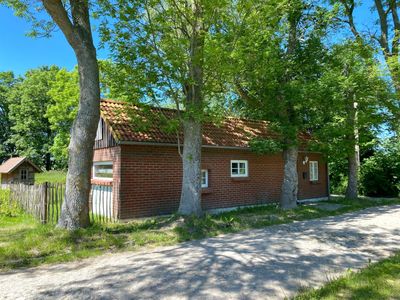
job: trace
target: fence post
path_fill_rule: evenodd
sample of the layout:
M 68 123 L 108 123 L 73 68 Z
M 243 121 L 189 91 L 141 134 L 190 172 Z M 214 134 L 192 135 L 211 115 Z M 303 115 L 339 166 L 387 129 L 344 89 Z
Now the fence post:
M 41 219 L 42 224 L 46 224 L 48 220 L 48 211 L 47 207 L 48 201 L 47 191 L 48 187 L 48 183 L 46 181 L 42 186 L 42 191 L 43 195 L 42 200 L 42 221 Z

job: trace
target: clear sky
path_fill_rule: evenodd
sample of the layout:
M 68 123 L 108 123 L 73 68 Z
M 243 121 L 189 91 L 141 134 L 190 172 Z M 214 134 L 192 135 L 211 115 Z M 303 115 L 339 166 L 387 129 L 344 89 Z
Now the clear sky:
M 27 70 L 41 66 L 54 64 L 71 70 L 76 64 L 75 54 L 60 31 L 54 32 L 53 36 L 49 38 L 33 38 L 25 36 L 31 30 L 31 25 L 24 20 L 13 15 L 13 10 L 0 5 L 0 34 L 1 38 L 0 47 L 0 71 L 12 71 L 18 75 L 23 75 Z M 107 58 L 107 54 L 105 50 L 98 50 L 98 58 Z
M 51 38 L 30 38 L 25 35 L 30 31 L 31 25 L 24 20 L 14 16 L 12 10 L 0 5 L 0 34 L 2 42 L 0 44 L 0 71 L 12 71 L 17 75 L 23 75 L 27 70 L 41 66 L 54 64 L 71 70 L 76 64 L 75 56 L 71 48 L 60 31 L 55 32 Z M 356 9 L 356 20 L 359 25 L 359 31 L 366 28 L 361 24 L 371 23 L 371 16 L 370 8 L 373 4 L 373 0 L 365 0 L 363 6 Z M 107 58 L 107 50 L 98 49 L 98 57 L 102 59 Z M 97 36 L 95 36 L 95 43 L 99 42 Z

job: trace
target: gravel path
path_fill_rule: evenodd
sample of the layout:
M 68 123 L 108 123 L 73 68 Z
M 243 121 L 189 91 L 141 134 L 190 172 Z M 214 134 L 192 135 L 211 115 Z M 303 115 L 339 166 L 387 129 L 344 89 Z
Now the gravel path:
M 318 286 L 327 280 L 337 276 L 349 268 L 356 269 L 389 255 L 396 250 L 400 250 L 400 205 L 395 206 L 374 208 L 338 216 L 270 227 L 181 244 L 176 246 L 159 248 L 149 251 L 109 254 L 82 261 L 0 273 L 0 298 L 5 299 L 192 299 L 279 299 L 293 296 L 300 287 L 309 286 Z

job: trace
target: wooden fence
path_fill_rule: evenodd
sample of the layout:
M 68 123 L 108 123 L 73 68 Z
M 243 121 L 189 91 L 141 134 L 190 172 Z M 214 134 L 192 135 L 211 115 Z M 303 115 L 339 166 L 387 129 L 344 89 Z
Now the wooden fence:
M 7 186 L 10 190 L 10 201 L 15 202 L 27 213 L 32 215 L 43 223 L 57 224 L 61 211 L 62 204 L 65 196 L 65 185 L 61 184 L 43 183 L 45 184 L 35 185 L 14 184 Z M 106 223 L 115 221 L 112 197 L 112 186 L 92 185 L 89 207 L 90 211 L 89 215 L 92 222 Z

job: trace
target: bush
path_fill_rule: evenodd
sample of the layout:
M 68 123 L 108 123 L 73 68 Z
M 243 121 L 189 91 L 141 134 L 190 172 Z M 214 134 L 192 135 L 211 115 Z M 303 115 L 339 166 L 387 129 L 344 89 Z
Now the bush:
M 398 197 L 400 192 L 400 141 L 389 140 L 384 143 L 382 148 L 378 149 L 373 156 L 365 160 L 364 161 L 361 167 L 360 185 L 361 191 L 364 195 L 371 196 Z
M 20 208 L 16 202 L 10 202 L 10 191 L 8 190 L 4 190 L 0 189 L 0 216 L 4 216 L 13 217 L 17 216 L 21 213 L 21 209 Z
M 345 193 L 347 186 L 347 160 L 342 157 L 338 158 L 331 158 L 330 161 L 329 165 L 330 187 L 330 192 L 333 194 L 337 194 L 341 195 L 345 194 Z

